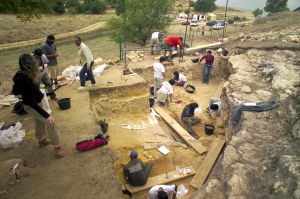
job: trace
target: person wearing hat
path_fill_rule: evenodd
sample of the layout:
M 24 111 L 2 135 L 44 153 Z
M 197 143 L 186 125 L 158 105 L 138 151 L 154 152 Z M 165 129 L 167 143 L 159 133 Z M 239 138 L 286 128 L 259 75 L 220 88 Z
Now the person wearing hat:
M 200 63 L 204 58 L 206 61 L 206 62 L 204 66 L 204 73 L 202 81 L 202 83 L 204 83 L 208 84 L 209 82 L 209 80 L 212 69 L 214 61 L 214 57 L 215 56 L 211 55 L 211 51 L 209 51 L 211 50 L 207 51 L 207 55 L 203 56 L 200 60 L 198 64 L 200 64 Z
M 194 126 L 200 123 L 201 119 L 195 116 L 194 117 L 194 112 L 197 107 L 198 109 L 198 104 L 196 103 L 192 103 L 184 107 L 181 117 L 181 120 L 188 125 L 188 133 L 191 134 L 192 134 L 192 126 Z
M 160 84 L 160 88 L 157 92 L 157 99 L 161 104 L 162 105 L 167 105 L 167 98 L 169 94 L 170 97 L 170 102 L 172 102 L 172 96 L 173 90 L 172 85 L 176 84 L 175 83 L 175 81 L 176 80 L 172 79 L 168 82 L 164 82 Z
M 167 60 L 163 57 L 161 57 L 160 56 L 159 63 L 157 62 L 153 64 L 154 80 L 154 97 L 156 97 L 156 93 L 159 88 L 159 86 L 162 82 L 165 77 L 165 69 L 163 63 L 163 62 Z
M 131 161 L 127 163 L 124 167 L 124 171 L 123 172 L 125 177 L 129 182 L 132 186 L 142 186 L 146 184 L 148 179 L 148 177 L 152 168 L 152 163 L 150 162 L 146 163 L 144 167 L 144 165 L 142 160 L 138 160 L 137 157 L 138 157 L 138 153 L 136 151 L 132 151 L 130 154 Z
M 149 192 L 147 198 L 148 199 L 168 199 L 172 198 L 170 196 L 172 192 L 173 194 L 173 199 L 177 198 L 176 197 L 177 189 L 178 188 L 177 185 L 157 185 L 153 187 L 152 187 Z

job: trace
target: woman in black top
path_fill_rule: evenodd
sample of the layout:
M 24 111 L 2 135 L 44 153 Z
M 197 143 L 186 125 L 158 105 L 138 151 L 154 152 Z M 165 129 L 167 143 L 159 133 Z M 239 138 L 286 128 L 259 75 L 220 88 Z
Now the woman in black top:
M 37 84 L 41 75 L 38 64 L 35 58 L 28 54 L 22 54 L 19 60 L 19 65 L 20 69 L 13 78 L 14 84 L 12 93 L 15 95 L 21 95 L 24 105 L 24 110 L 34 117 L 35 121 L 35 136 L 38 141 L 40 147 L 44 146 L 50 143 L 54 145 L 55 151 L 57 157 L 62 157 L 65 155 L 60 146 L 59 147 L 60 140 L 59 136 L 57 132 L 57 127 L 55 123 L 55 119 L 51 116 L 43 109 L 41 108 L 40 103 L 44 96 L 42 92 L 38 88 Z
M 183 111 L 181 116 L 181 120 L 187 124 L 188 126 L 188 133 L 191 134 L 192 134 L 192 126 L 194 126 L 198 124 L 199 122 L 200 124 L 201 119 L 195 116 L 194 117 L 194 112 L 197 107 L 198 109 L 198 104 L 196 103 L 192 103 L 188 105 L 183 109 Z

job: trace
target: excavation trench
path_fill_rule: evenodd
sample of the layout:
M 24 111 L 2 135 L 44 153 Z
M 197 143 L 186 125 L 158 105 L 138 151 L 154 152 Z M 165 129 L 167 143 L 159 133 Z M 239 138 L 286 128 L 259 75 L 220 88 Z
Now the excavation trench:
M 186 149 L 176 142 L 186 144 L 172 128 L 162 118 L 157 118 L 158 123 L 150 125 L 154 119 L 149 115 L 150 111 L 149 104 L 150 89 L 153 85 L 153 73 L 152 66 L 146 67 L 142 67 L 137 66 L 130 69 L 139 74 L 138 80 L 131 84 L 123 85 L 113 85 L 109 87 L 95 89 L 90 91 L 91 107 L 98 121 L 105 119 L 109 126 L 108 134 L 111 138 L 108 144 L 111 150 L 115 149 L 121 152 L 121 156 L 114 163 L 115 169 L 121 184 L 127 183 L 123 175 L 123 171 L 124 165 L 130 161 L 129 153 L 133 150 L 138 151 L 140 157 L 137 157 L 147 163 L 148 159 L 143 154 L 146 149 L 148 156 L 152 156 L 151 160 L 153 167 L 149 177 L 151 177 L 169 172 L 175 170 L 177 166 L 183 167 L 192 166 L 197 171 L 206 156 L 198 154 L 194 149 L 190 147 Z M 187 93 L 183 87 L 173 86 L 174 91 L 173 96 L 173 102 L 162 108 L 184 128 L 188 128 L 180 119 L 183 108 L 187 105 L 196 101 L 203 110 L 202 114 L 196 115 L 201 118 L 201 123 L 192 128 L 198 138 L 200 143 L 209 151 L 217 135 L 225 132 L 221 117 L 211 119 L 204 112 L 208 105 L 209 99 L 217 95 L 220 97 L 224 80 L 229 77 L 229 72 L 227 68 L 227 59 L 217 56 L 211 76 L 210 84 L 202 84 L 201 78 L 203 74 L 203 65 L 199 65 L 191 62 L 189 57 L 185 58 L 186 62 L 182 64 L 165 63 L 166 77 L 165 81 L 171 79 L 174 71 L 182 73 L 187 77 L 188 83 L 196 87 L 196 91 L 193 94 Z M 188 196 L 197 190 L 189 185 L 193 177 L 189 177 L 172 183 L 178 185 L 183 184 L 189 191 Z M 216 128 L 213 135 L 207 136 L 204 130 L 205 124 L 213 124 Z M 165 145 L 171 152 L 165 156 L 157 151 L 158 146 Z M 144 191 L 133 194 L 133 198 L 137 197 L 146 198 L 149 190 Z M 181 104 L 174 103 L 175 100 L 182 100 Z M 138 129 L 145 127 L 145 129 Z

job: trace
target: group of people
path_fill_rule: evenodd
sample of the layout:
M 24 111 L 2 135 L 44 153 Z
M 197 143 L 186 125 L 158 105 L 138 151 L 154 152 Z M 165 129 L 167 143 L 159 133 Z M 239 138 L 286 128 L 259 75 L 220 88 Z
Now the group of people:
M 124 167 L 124 171 L 123 171 L 125 179 L 129 181 L 129 183 L 133 186 L 142 186 L 146 184 L 148 179 L 148 177 L 152 168 L 152 164 L 150 161 L 144 165 L 143 161 L 138 159 L 138 152 L 133 150 L 130 154 L 130 162 L 127 163 Z M 173 199 L 176 199 L 177 185 L 157 185 L 153 187 L 152 187 L 149 192 L 147 198 L 148 199 L 170 199 L 171 197 L 170 196 L 172 192 L 173 194 Z
M 51 88 L 48 94 L 52 100 L 57 100 L 56 95 L 51 89 L 58 85 L 57 78 L 59 72 L 57 58 L 60 54 L 57 50 L 55 44 L 55 38 L 53 35 L 49 35 L 46 41 L 41 44 L 41 48 L 35 49 L 32 54 L 22 54 L 19 60 L 19 70 L 15 75 L 13 79 L 14 84 L 12 93 L 17 96 L 21 95 L 21 97 L 23 104 L 24 110 L 34 117 L 35 123 L 35 136 L 39 143 L 39 146 L 42 147 L 51 144 L 54 146 L 56 156 L 59 158 L 66 156 L 60 146 L 60 139 L 55 121 L 55 119 L 47 112 L 42 107 L 41 102 L 45 95 L 39 90 L 41 81 L 46 87 Z M 80 57 L 80 62 L 83 66 L 80 72 L 80 90 L 84 89 L 86 80 L 85 76 L 86 72 L 91 82 L 90 86 L 97 86 L 92 72 L 92 68 L 94 61 L 92 54 L 89 48 L 82 42 L 80 37 L 77 37 L 73 40 L 78 48 L 78 53 Z

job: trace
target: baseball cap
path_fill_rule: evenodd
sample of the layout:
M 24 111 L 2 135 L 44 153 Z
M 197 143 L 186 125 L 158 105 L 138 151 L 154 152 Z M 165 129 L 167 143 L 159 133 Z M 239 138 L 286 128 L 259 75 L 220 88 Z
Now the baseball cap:
M 130 157 L 133 157 L 131 156 L 135 155 L 137 159 L 138 155 L 138 152 L 137 151 L 133 151 L 130 153 Z

